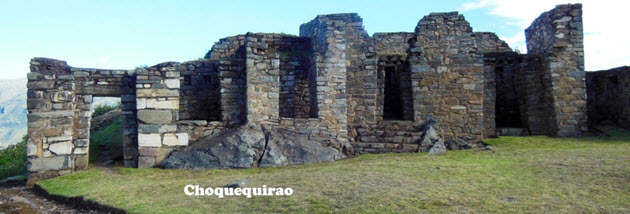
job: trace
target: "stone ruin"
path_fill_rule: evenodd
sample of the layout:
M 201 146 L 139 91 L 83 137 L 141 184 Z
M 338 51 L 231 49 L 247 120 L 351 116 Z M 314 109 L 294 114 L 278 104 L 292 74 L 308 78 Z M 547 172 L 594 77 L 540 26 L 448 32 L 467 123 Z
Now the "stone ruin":
M 542 135 L 567 137 L 580 136 L 588 130 L 586 74 L 584 69 L 582 12 L 580 3 L 559 6 L 539 16 L 526 31 L 528 54 L 518 54 L 493 33 L 474 32 L 462 14 L 455 12 L 430 14 L 420 20 L 414 32 L 377 33 L 369 37 L 358 14 L 319 15 L 313 20 L 300 26 L 300 35 L 252 33 L 224 38 L 217 42 L 203 59 L 185 62 L 167 62 L 150 67 L 127 70 L 94 69 L 70 67 L 65 61 L 43 58 L 33 58 L 28 76 L 28 168 L 32 180 L 48 178 L 87 168 L 92 97 L 121 97 L 124 122 L 124 166 L 144 168 L 169 165 L 174 167 L 195 168 L 194 161 L 213 161 L 218 168 L 271 166 L 335 160 L 365 153 L 404 152 L 427 151 L 442 138 L 451 142 L 447 147 L 469 143 L 473 146 L 482 139 L 499 135 Z M 609 112 L 605 101 L 595 100 L 598 105 L 588 111 L 606 111 L 605 119 L 628 121 L 629 112 L 627 104 Z M 628 97 L 627 90 L 612 91 L 594 85 L 603 99 L 622 92 Z M 620 78 L 612 79 L 607 76 L 589 79 L 590 83 L 623 82 Z M 166 164 L 162 162 L 175 156 L 181 158 Z

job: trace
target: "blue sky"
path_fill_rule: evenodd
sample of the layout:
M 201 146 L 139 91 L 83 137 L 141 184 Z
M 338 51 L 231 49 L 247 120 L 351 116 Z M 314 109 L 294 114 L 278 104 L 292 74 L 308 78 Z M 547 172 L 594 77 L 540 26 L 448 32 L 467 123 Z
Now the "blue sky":
M 379 32 L 412 31 L 419 20 L 430 12 L 461 11 L 476 31 L 490 31 L 496 33 L 514 48 L 524 49 L 523 31 L 540 13 L 552 9 L 555 4 L 564 2 L 535 0 L 521 6 L 518 1 L 478 0 L 450 1 L 343 1 L 339 0 L 299 1 L 113 1 L 3 1 L 0 11 L 0 78 L 24 78 L 28 70 L 28 63 L 32 57 L 46 57 L 66 60 L 71 66 L 80 67 L 113 68 L 130 69 L 142 65 L 152 65 L 167 61 L 187 61 L 202 57 L 216 41 L 223 37 L 250 32 L 269 32 L 298 34 L 300 24 L 310 21 L 318 14 L 356 12 L 363 17 L 365 29 L 370 33 Z M 589 51 L 587 42 L 587 70 L 614 67 L 630 61 L 624 52 L 610 51 L 611 56 L 617 57 L 614 63 L 597 61 L 597 66 L 589 66 Z M 594 35 L 611 34 L 605 26 L 593 25 L 599 27 L 596 31 L 590 32 L 587 25 L 589 4 L 585 2 L 585 32 Z M 590 55 L 602 57 L 603 50 L 597 53 Z M 608 9 L 598 5 L 600 10 Z

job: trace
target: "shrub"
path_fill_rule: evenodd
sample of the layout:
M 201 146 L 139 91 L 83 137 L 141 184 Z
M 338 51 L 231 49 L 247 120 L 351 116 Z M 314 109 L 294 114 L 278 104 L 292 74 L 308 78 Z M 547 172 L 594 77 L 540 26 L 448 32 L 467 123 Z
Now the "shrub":
M 118 108 L 120 108 L 121 104 L 120 102 L 116 105 L 99 105 L 95 106 L 94 111 L 92 114 L 92 118 L 95 118 L 103 115 L 107 113 Z
M 12 145 L 5 149 L 0 151 L 0 180 L 9 177 L 17 175 L 23 175 L 26 171 L 26 165 L 27 159 L 26 148 L 27 136 L 25 135 L 22 140 L 19 144 Z

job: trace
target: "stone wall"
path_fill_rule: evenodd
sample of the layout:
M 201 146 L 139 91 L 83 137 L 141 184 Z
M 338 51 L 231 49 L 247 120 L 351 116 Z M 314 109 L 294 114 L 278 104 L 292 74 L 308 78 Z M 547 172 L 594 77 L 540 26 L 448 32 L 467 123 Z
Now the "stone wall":
M 135 103 L 135 73 L 132 71 L 83 68 L 72 68 L 64 61 L 42 58 L 34 58 L 31 62 L 31 72 L 28 76 L 29 80 L 27 101 L 29 128 L 28 154 L 29 160 L 28 168 L 29 172 L 40 172 L 33 176 L 34 180 L 87 168 L 88 164 L 88 154 L 90 131 L 92 97 L 121 97 L 123 116 L 123 144 L 125 160 L 125 166 L 136 167 L 137 153 Z
M 81 164 L 87 155 L 82 149 L 88 145 L 81 145 L 75 146 L 73 139 L 75 129 L 73 125 L 75 93 L 74 77 L 65 61 L 61 61 L 43 58 L 36 58 L 31 61 L 31 71 L 28 75 L 27 93 L 28 125 L 28 132 L 27 153 L 28 159 L 27 170 L 32 173 L 44 173 L 48 171 L 48 176 L 41 174 L 32 176 L 41 176 L 50 177 L 69 173 L 75 169 L 84 168 L 88 165 Z M 74 165 L 79 161 L 79 166 Z
M 374 44 L 374 48 L 378 55 L 406 55 L 411 44 L 410 43 L 415 36 L 414 32 L 395 32 L 391 33 L 374 33 L 371 39 Z
M 582 132 L 587 131 L 586 96 L 583 45 L 582 12 L 580 4 L 557 5 L 553 10 L 546 12 L 539 16 L 525 32 L 527 40 L 528 54 L 542 57 L 545 71 L 545 78 L 550 80 L 548 84 L 551 88 L 553 125 L 552 129 L 554 134 L 558 136 L 580 136 Z
M 588 72 L 586 74 L 587 79 L 588 105 L 588 114 L 590 125 L 618 125 L 626 128 L 630 128 L 630 67 L 625 66 L 604 71 Z
M 554 136 L 555 134 L 553 126 L 554 122 L 553 110 L 553 100 L 551 94 L 551 82 L 545 72 L 545 68 L 543 61 L 540 57 L 527 55 L 523 57 L 519 70 L 515 73 L 514 78 L 515 86 L 519 96 L 521 121 L 523 127 L 528 129 L 530 135 L 545 135 Z
M 343 143 L 347 142 L 348 136 L 348 119 L 347 78 L 346 73 L 347 63 L 346 58 L 347 56 L 346 51 L 348 44 L 346 38 L 346 34 L 355 35 L 352 29 L 354 25 L 361 25 L 362 19 L 355 14 L 336 14 L 332 15 L 323 15 L 317 16 L 314 20 L 300 26 L 300 36 L 309 38 L 311 42 L 314 54 L 311 63 L 315 78 L 316 88 L 317 117 L 321 120 L 319 128 L 326 131 L 331 137 Z
M 310 39 L 281 34 L 249 34 L 247 36 L 247 63 L 248 99 L 248 120 L 253 123 L 265 120 L 277 121 L 280 117 L 295 118 L 311 118 L 311 85 L 312 67 L 309 62 L 312 52 Z
M 495 135 L 497 126 L 512 126 L 526 129 L 529 133 L 557 136 L 577 136 L 586 130 L 586 93 L 582 43 L 581 5 L 561 5 L 539 17 L 526 32 L 529 54 L 517 54 L 493 33 L 474 32 L 464 17 L 456 12 L 431 14 L 420 20 L 414 32 L 377 33 L 371 38 L 364 29 L 361 17 L 354 13 L 321 15 L 300 27 L 300 36 L 282 34 L 250 33 L 225 38 L 216 43 L 203 59 L 180 63 L 170 62 L 133 70 L 117 70 L 73 68 L 63 61 L 40 58 L 33 59 L 28 83 L 29 137 L 28 146 L 29 170 L 43 178 L 87 168 L 91 101 L 94 96 L 121 96 L 124 119 L 124 147 L 125 165 L 131 167 L 152 167 L 158 165 L 172 150 L 185 147 L 204 137 L 220 135 L 227 130 L 245 126 L 260 130 L 278 129 L 287 130 L 343 152 L 346 157 L 361 153 L 414 152 L 429 149 L 421 143 L 427 123 L 437 121 L 445 141 L 457 138 L 473 143 Z M 591 112 L 608 111 L 616 115 L 601 114 L 601 120 L 615 120 L 619 123 L 627 123 L 630 110 L 626 109 L 627 103 L 619 102 L 619 106 L 607 107 L 615 95 L 626 100 L 627 75 L 616 72 L 600 72 L 589 77 L 595 95 L 589 97 Z
M 463 17 L 456 12 L 448 13 L 433 13 L 421 19 L 416 28 L 417 37 L 410 51 L 411 74 L 414 94 L 414 119 L 419 122 L 434 118 L 438 120 L 442 127 L 443 134 L 447 139 L 456 137 L 466 140 L 477 141 L 482 139 L 483 125 L 484 64 L 482 55 L 478 54 L 475 45 L 475 37 L 469 24 Z
M 221 85 L 219 77 L 219 62 L 208 60 L 198 60 L 182 63 L 182 70 L 180 76 L 180 120 L 194 120 L 219 121 L 222 119 L 221 108 L 221 98 L 220 89 Z
M 210 51 L 206 54 L 205 59 L 213 60 L 217 64 L 220 82 L 220 93 L 222 121 L 227 125 L 234 126 L 245 124 L 246 120 L 246 104 L 247 100 L 245 95 L 246 93 L 246 72 L 245 59 L 246 61 L 245 34 L 224 38 L 215 44 Z
M 136 103 L 138 126 L 138 148 L 139 152 L 138 163 L 138 167 L 143 168 L 147 168 L 152 167 L 160 163 L 172 149 L 183 146 L 187 146 L 189 142 L 189 137 L 187 132 L 178 132 L 177 122 L 179 118 L 180 82 L 180 73 L 184 66 L 179 63 L 167 62 L 146 69 L 142 68 L 136 70 Z
M 483 103 L 484 126 L 483 137 L 486 138 L 496 136 L 496 108 L 497 102 L 496 98 L 501 91 L 497 89 L 496 57 L 512 53 L 511 48 L 494 33 L 484 32 L 475 32 L 474 35 L 476 41 L 475 42 L 478 52 L 484 54 L 484 98 Z

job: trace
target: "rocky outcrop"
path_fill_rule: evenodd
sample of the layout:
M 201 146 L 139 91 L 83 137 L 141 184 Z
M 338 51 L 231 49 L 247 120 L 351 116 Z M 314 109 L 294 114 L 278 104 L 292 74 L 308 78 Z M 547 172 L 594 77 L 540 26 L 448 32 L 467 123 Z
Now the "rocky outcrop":
M 173 152 L 161 163 L 161 167 L 166 168 L 195 169 L 224 168 L 244 168 L 278 166 L 291 165 L 318 162 L 333 161 L 342 158 L 340 151 L 330 146 L 324 146 L 317 142 L 309 140 L 306 136 L 293 132 L 282 130 L 259 130 L 245 126 L 227 131 L 221 135 L 202 138 L 191 144 L 191 146 Z

